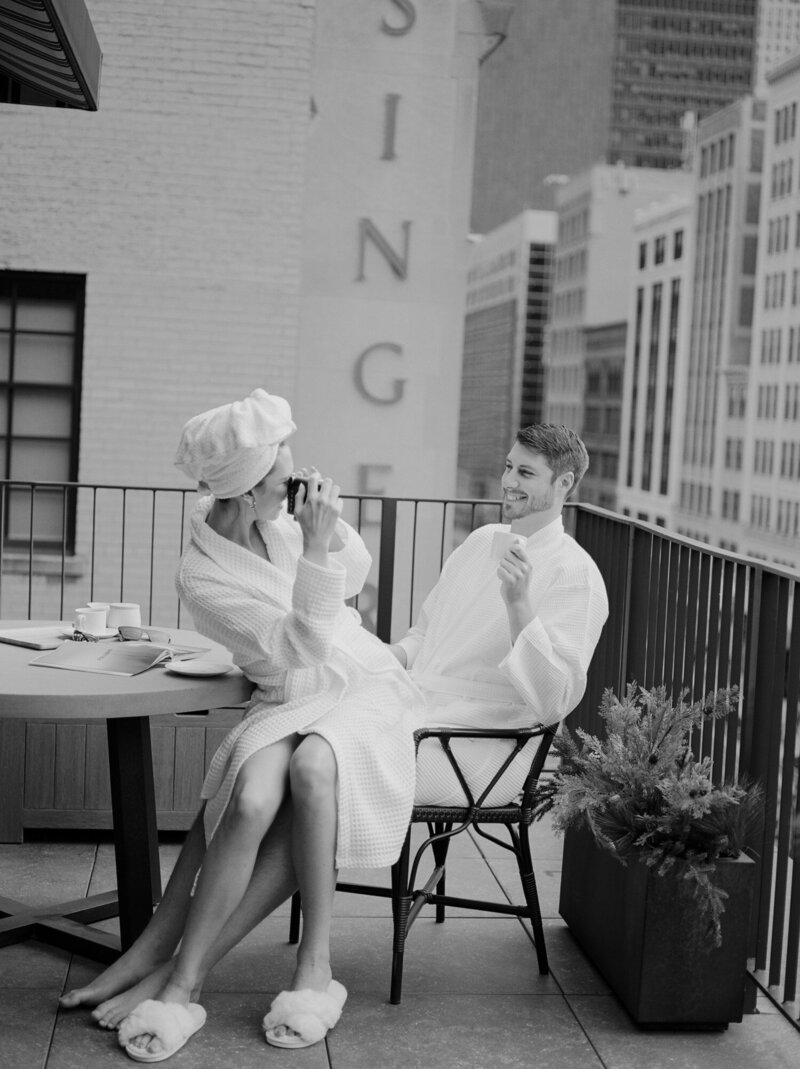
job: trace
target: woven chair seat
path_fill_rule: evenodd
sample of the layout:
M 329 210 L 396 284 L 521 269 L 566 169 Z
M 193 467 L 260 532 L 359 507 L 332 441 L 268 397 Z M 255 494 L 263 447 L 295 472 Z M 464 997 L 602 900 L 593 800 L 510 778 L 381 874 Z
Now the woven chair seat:
M 525 814 L 519 805 L 509 805 L 501 807 L 448 807 L 425 805 L 413 807 L 412 822 L 435 822 L 439 821 L 457 823 L 469 821 L 475 824 L 488 823 L 502 823 L 521 822 L 527 824 L 531 824 L 533 813 L 529 810 Z

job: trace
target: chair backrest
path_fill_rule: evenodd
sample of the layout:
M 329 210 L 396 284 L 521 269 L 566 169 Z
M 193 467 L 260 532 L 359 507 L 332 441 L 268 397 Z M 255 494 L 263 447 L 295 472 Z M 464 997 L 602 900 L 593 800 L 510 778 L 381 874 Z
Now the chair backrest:
M 544 728 L 538 745 L 534 753 L 531 763 L 523 788 L 521 806 L 523 813 L 523 818 L 527 823 L 532 819 L 534 798 L 539 779 L 544 769 L 547 758 L 560 724 L 556 724 Z

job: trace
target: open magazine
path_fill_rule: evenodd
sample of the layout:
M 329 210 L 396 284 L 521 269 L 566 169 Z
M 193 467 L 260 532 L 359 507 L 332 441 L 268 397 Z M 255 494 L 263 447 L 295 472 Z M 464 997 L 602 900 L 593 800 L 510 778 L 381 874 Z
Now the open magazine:
M 66 641 L 57 647 L 32 660 L 30 665 L 125 676 L 132 676 L 173 660 L 187 660 L 207 651 L 209 647 L 193 647 L 177 645 L 166 646 L 151 642 L 80 642 Z

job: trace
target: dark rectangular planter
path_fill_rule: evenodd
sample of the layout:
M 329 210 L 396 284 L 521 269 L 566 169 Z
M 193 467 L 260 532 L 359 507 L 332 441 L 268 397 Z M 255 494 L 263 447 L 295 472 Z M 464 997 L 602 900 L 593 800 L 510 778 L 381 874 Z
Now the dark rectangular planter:
M 713 882 L 728 893 L 722 920 L 722 946 L 711 947 L 689 883 L 671 874 L 660 876 L 640 862 L 630 861 L 625 867 L 596 843 L 588 830 L 569 830 L 565 836 L 559 910 L 581 948 L 637 1023 L 643 1026 L 718 1028 L 743 1018 L 748 936 L 755 866 L 746 856 L 717 863 Z

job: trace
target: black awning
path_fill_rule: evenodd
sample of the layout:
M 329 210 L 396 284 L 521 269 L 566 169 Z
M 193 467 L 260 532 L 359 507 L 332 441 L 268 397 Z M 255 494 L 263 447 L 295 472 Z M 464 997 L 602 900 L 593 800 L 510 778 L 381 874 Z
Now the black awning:
M 0 73 L 63 104 L 87 110 L 97 110 L 102 54 L 84 0 L 0 0 Z

